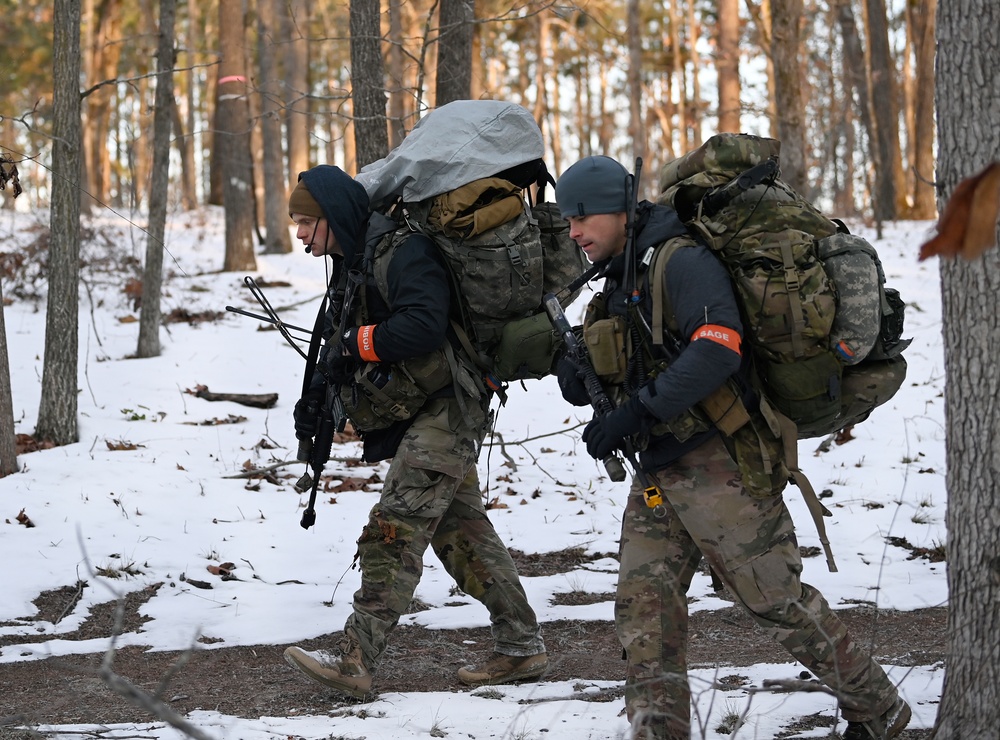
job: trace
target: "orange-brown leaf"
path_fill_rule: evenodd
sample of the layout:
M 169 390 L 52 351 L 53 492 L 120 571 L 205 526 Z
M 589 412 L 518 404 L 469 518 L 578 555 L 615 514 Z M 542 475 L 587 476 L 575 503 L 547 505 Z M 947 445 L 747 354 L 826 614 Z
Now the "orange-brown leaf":
M 938 223 L 936 236 L 922 245 L 918 260 L 923 260 L 933 255 L 951 259 L 959 255 L 968 260 L 977 258 L 996 244 L 997 219 L 1000 214 L 1000 162 L 994 161 L 978 173 L 960 182 L 946 205 Z

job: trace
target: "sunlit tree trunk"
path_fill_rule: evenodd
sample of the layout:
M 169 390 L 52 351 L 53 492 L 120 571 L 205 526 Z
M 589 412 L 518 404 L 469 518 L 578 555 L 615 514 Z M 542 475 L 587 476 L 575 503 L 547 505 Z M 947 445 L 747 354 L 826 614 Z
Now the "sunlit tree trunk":
M 355 149 L 358 170 L 388 154 L 388 139 L 386 115 L 386 96 L 384 86 L 384 65 L 381 52 L 380 3 L 375 0 L 350 0 L 351 69 Z
M 217 154 L 220 158 L 223 175 L 223 203 L 225 214 L 225 248 L 224 271 L 253 270 L 257 268 L 253 245 L 254 219 L 254 205 L 251 158 L 249 148 L 250 121 L 247 100 L 248 78 L 245 62 L 245 19 L 242 0 L 220 0 L 220 35 L 221 59 L 219 69 L 217 105 L 219 123 L 216 135 Z
M 310 149 L 310 115 L 308 98 L 309 84 L 309 50 L 308 31 L 309 9 L 307 0 L 289 0 L 281 5 L 289 14 L 282 19 L 287 42 L 283 54 L 285 77 L 285 122 L 287 134 L 288 180 L 293 186 L 297 182 L 298 174 L 311 166 Z
M 149 216 L 137 353 L 138 357 L 154 357 L 160 354 L 159 332 L 161 320 L 162 267 L 168 194 L 170 137 L 173 107 L 174 30 L 177 0 L 160 0 L 160 14 L 157 53 L 157 75 L 154 106 L 152 173 L 149 195 Z
M 677 0 L 671 0 L 668 19 L 670 32 L 673 81 L 675 87 L 677 100 L 676 115 L 678 138 L 678 148 L 681 154 L 689 151 L 689 132 L 687 126 L 687 88 L 684 71 L 684 62 L 680 37 L 680 14 L 677 9 Z
M 85 109 L 87 114 L 84 130 L 84 154 L 88 179 L 87 190 L 94 198 L 103 203 L 108 202 L 111 182 L 111 163 L 109 141 L 110 124 L 112 120 L 112 101 L 115 97 L 116 85 L 102 85 L 88 96 Z M 92 8 L 91 18 L 92 27 L 88 35 L 91 45 L 86 51 L 88 58 L 87 67 L 93 76 L 85 81 L 88 87 L 118 77 L 118 65 L 121 54 L 121 30 L 122 10 L 120 0 L 99 0 L 96 4 L 88 3 Z
M 197 62 L 194 43 L 197 14 L 196 0 L 187 0 L 188 19 L 186 29 L 187 47 L 186 68 L 183 72 L 184 87 L 183 96 L 184 104 L 183 109 L 175 103 L 172 109 L 174 113 L 174 137 L 181 165 L 181 202 L 184 209 L 189 210 L 196 208 L 198 203 L 198 183 L 199 175 L 195 159 L 196 135 L 196 98 L 194 66 Z
M 948 508 L 946 549 L 949 598 L 945 679 L 934 732 L 935 740 L 962 740 L 995 737 L 1000 724 L 1000 508 L 996 497 L 1000 486 L 1000 419 L 1000 365 L 996 357 L 996 337 L 1000 327 L 1000 250 L 994 249 L 970 262 L 961 259 L 941 264 L 945 376 Z M 939 0 L 937 19 L 936 103 L 939 147 L 936 177 L 941 205 L 951 195 L 959 181 L 1000 157 L 1000 34 L 1000 6 L 993 0 Z
M 401 143 L 405 134 L 406 99 L 409 93 L 406 89 L 406 72 L 402 12 L 402 0 L 389 0 L 389 33 L 387 59 L 388 81 L 389 81 L 388 98 L 389 148 L 393 149 Z
M 932 219 L 936 214 L 935 193 L 933 183 L 935 131 L 934 102 L 935 79 L 934 74 L 935 40 L 935 18 L 938 0 L 913 0 L 906 5 L 913 39 L 915 63 L 913 117 L 913 127 L 910 132 L 913 155 L 912 162 L 914 186 L 911 216 L 916 219 Z
M 775 78 L 775 100 L 777 112 L 777 137 L 781 142 L 781 175 L 783 180 L 796 190 L 805 191 L 807 185 L 805 177 L 806 160 L 804 106 L 800 66 L 800 25 L 802 17 L 803 0 L 772 0 L 771 47 Z
M 61 445 L 78 441 L 78 314 L 79 290 L 80 202 L 77 187 L 81 153 L 80 42 L 80 0 L 55 0 L 54 9 L 53 66 L 53 124 L 49 272 L 41 400 L 34 437 Z
M 279 83 L 275 55 L 275 33 L 277 26 L 277 15 L 283 4 L 283 0 L 258 0 L 258 63 L 261 70 L 259 88 L 261 104 L 262 160 L 262 182 L 264 190 L 263 204 L 265 232 L 264 251 L 268 253 L 288 253 L 292 251 L 288 217 L 284 161 L 282 144 L 281 109 L 281 87 Z
M 739 37 L 740 33 L 739 0 L 718 0 L 717 54 L 716 63 L 718 78 L 718 131 L 723 132 L 741 132 L 740 116 L 741 110 L 741 92 L 739 70 Z
M 551 29 L 550 17 L 544 13 L 539 13 L 535 16 L 536 48 L 535 77 L 534 82 L 536 93 L 533 109 L 534 117 L 542 132 L 544 140 L 549 140 L 552 132 L 547 131 L 547 126 L 549 102 L 547 92 L 548 69 L 551 62 Z
M 688 46 L 692 72 L 691 79 L 691 103 L 689 107 L 691 142 L 692 149 L 701 145 L 703 139 L 701 127 L 704 107 L 701 94 L 701 60 L 698 45 L 701 35 L 701 29 L 695 1 L 689 0 L 688 7 Z
M 439 24 L 438 53 L 436 75 L 436 105 L 440 106 L 452 101 L 469 99 L 471 95 L 472 53 L 472 44 L 474 13 L 473 0 L 441 0 L 439 10 Z

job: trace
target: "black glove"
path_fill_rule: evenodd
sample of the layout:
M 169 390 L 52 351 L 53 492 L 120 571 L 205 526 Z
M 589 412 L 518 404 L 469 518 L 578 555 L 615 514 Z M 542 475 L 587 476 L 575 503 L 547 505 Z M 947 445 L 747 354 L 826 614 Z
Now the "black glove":
M 363 361 L 374 358 L 373 334 L 374 336 L 375 325 L 367 325 L 369 326 L 355 327 L 346 330 L 341 338 L 342 346 L 346 349 L 350 356 L 359 361 Z
M 584 430 L 582 440 L 586 443 L 588 454 L 597 459 L 602 459 L 620 447 L 624 438 L 647 430 L 652 424 L 653 420 L 636 396 L 608 414 L 594 417 Z
M 305 440 L 313 438 L 317 431 L 319 414 L 324 400 L 325 389 L 315 389 L 309 391 L 296 402 L 293 412 L 294 426 L 296 438 L 300 440 Z
M 566 401 L 576 406 L 585 406 L 591 403 L 586 386 L 575 363 L 564 356 L 558 360 L 556 372 L 561 394 Z
M 345 385 L 350 383 L 358 366 L 358 362 L 355 358 L 344 354 L 343 345 L 339 342 L 330 346 L 325 353 L 322 361 L 326 372 L 325 377 L 332 385 Z

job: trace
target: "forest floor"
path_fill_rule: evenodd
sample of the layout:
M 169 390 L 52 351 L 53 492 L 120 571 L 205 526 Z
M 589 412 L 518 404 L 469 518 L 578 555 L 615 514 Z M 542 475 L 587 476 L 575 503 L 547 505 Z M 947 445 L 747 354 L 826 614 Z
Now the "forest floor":
M 156 694 L 181 716 L 198 708 L 246 718 L 301 715 L 357 705 L 361 703 L 312 684 L 281 659 L 285 644 L 196 649 L 188 652 L 148 652 L 136 647 L 119 648 L 114 656 L 113 671 L 145 691 Z M 45 736 L 24 728 L 42 725 L 142 723 L 154 718 L 112 690 L 98 672 L 105 655 L 84 654 L 0 664 L 0 740 L 25 740 Z M 455 677 L 459 667 L 486 657 L 484 649 L 470 650 L 469 644 L 491 645 L 488 628 L 435 630 L 403 625 L 396 630 L 375 681 L 373 695 L 388 692 L 470 691 Z M 747 682 L 739 668 L 762 663 L 786 663 L 789 657 L 739 607 L 693 612 L 690 621 L 689 663 L 693 667 L 717 667 L 719 684 L 734 687 Z M 837 611 L 859 642 L 871 647 L 878 662 L 901 666 L 933 665 L 945 659 L 946 608 L 900 612 L 863 605 Z M 544 680 L 576 680 L 582 689 L 589 680 L 621 681 L 625 670 L 612 622 L 556 621 L 543 624 L 543 633 L 550 659 L 550 669 Z M 528 576 L 569 571 L 580 561 L 581 553 L 572 550 L 540 556 L 511 551 L 521 573 Z M 116 626 L 115 603 L 96 607 L 77 631 L 59 636 L 69 641 L 111 636 Z M 71 610 L 75 589 L 68 587 L 38 595 L 38 621 L 56 621 Z M 141 631 L 143 619 L 138 610 L 156 589 L 155 585 L 126 597 L 121 632 Z M 567 593 L 565 603 L 592 603 L 614 599 L 612 594 Z M 797 732 L 831 723 L 828 714 L 803 718 Z M 623 702 L 621 689 L 586 695 L 589 700 Z M 335 633 L 298 644 L 308 649 L 331 646 Z M 907 730 L 899 740 L 927 740 L 931 730 Z M 36 641 L 22 636 L 0 638 L 0 646 Z M 37 643 L 52 638 L 39 634 Z

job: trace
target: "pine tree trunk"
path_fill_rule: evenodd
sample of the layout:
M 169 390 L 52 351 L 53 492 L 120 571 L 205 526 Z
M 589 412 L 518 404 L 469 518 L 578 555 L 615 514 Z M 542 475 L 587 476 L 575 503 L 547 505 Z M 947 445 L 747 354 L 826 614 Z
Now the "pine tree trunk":
M 159 332 L 161 321 L 162 270 L 165 226 L 168 196 L 170 139 L 172 120 L 172 110 L 175 106 L 173 94 L 174 32 L 176 13 L 176 0 L 160 0 L 160 12 L 157 53 L 157 75 L 154 107 L 152 175 L 150 189 L 146 253 L 143 277 L 142 296 L 137 356 L 142 358 L 160 356 Z
M 80 89 L 80 5 L 78 0 L 55 0 L 53 26 L 53 125 L 49 268 L 49 275 L 41 398 L 35 437 L 61 445 L 78 442 L 78 327 L 80 224 L 80 200 L 77 191 L 77 179 L 80 169 L 81 146 Z
M 910 215 L 916 219 L 930 219 L 936 216 L 935 192 L 933 183 L 934 171 L 935 120 L 934 113 L 935 80 L 934 75 L 935 40 L 935 17 L 938 0 L 923 0 L 907 3 L 912 23 L 915 55 L 914 114 L 914 125 L 911 135 L 913 142 L 913 160 L 914 180 L 913 203 Z
M 292 249 L 289 224 L 280 114 L 280 101 L 281 89 L 278 78 L 275 56 L 275 35 L 278 13 L 284 0 L 258 0 L 258 61 L 261 73 L 259 86 L 261 95 L 262 166 L 264 194 L 263 203 L 265 233 L 264 252 L 277 254 L 290 253 Z
M 16 436 L 14 422 L 9 357 L 6 337 L 2 283 L 0 281 L 0 477 L 4 477 L 18 470 L 16 455 Z
M 306 35 L 308 31 L 309 11 L 306 0 L 290 0 L 282 5 L 290 14 L 281 18 L 287 41 L 286 50 L 283 54 L 285 69 L 285 124 L 287 132 L 288 181 L 293 186 L 297 182 L 299 173 L 311 168 L 309 132 L 311 118 L 307 96 L 309 91 L 309 42 Z
M 740 33 L 739 0 L 718 0 L 717 54 L 716 67 L 718 78 L 718 132 L 741 132 L 740 118 L 741 109 L 740 93 L 739 60 L 740 56 L 739 39 Z
M 380 3 L 375 0 L 350 0 L 351 72 L 352 81 L 356 163 L 358 170 L 388 154 L 388 139 L 386 113 L 386 97 L 384 83 L 384 64 L 381 52 Z
M 774 65 L 776 106 L 778 116 L 776 134 L 781 143 L 781 177 L 794 189 L 804 192 L 807 186 L 805 175 L 806 165 L 804 106 L 800 68 L 800 39 L 799 26 L 801 21 L 803 5 L 802 0 L 772 0 L 772 56 Z
M 438 54 L 436 76 L 436 105 L 439 107 L 449 102 L 469 99 L 471 94 L 472 52 L 472 41 L 474 17 L 473 0 L 441 0 L 439 8 L 439 21 Z
M 893 220 L 898 216 L 897 195 L 902 192 L 901 183 L 901 159 L 895 98 L 897 81 L 893 66 L 889 47 L 885 0 L 865 0 L 864 4 L 869 53 L 870 104 L 875 137 L 872 144 L 877 153 L 877 165 L 874 171 L 875 185 L 873 196 L 874 215 L 877 222 Z
M 225 248 L 224 271 L 256 270 L 256 263 L 253 244 L 254 220 L 254 200 L 252 166 L 249 147 L 250 120 L 247 100 L 248 80 L 244 55 L 245 36 L 243 0 L 220 0 L 220 37 L 221 57 L 217 93 L 218 119 L 219 123 L 216 138 L 217 155 L 221 158 L 223 181 L 222 185 L 225 216 Z
M 958 260 L 941 264 L 946 382 L 947 489 L 947 548 L 949 607 L 945 680 L 934 733 L 935 740 L 952 740 L 995 737 L 1000 724 L 1000 508 L 997 502 L 1000 479 L 1000 414 L 997 409 L 1000 368 L 996 355 L 996 337 L 1000 327 L 1000 250 L 994 249 L 972 262 Z M 960 181 L 1000 156 L 1000 68 L 996 63 L 1000 55 L 1000 7 L 995 0 L 940 0 L 937 19 L 936 104 L 939 133 L 937 181 L 942 205 Z

